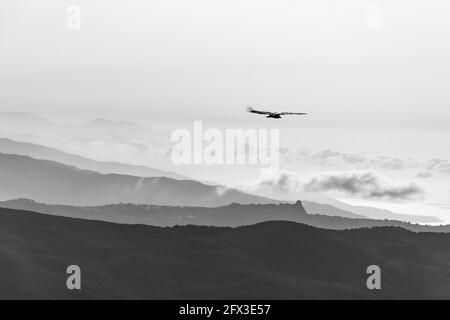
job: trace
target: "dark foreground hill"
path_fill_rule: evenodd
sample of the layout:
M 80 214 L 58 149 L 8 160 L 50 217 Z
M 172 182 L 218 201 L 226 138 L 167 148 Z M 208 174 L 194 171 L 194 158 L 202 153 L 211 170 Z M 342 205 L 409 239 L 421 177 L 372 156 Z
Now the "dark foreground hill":
M 269 221 L 289 221 L 301 223 L 320 228 L 342 230 L 347 229 L 392 226 L 401 227 L 414 232 L 450 232 L 450 225 L 436 226 L 421 225 L 392 220 L 373 220 L 365 218 L 351 218 L 314 214 L 310 214 L 304 207 L 303 202 L 298 201 L 294 204 L 252 204 L 244 205 L 235 203 L 230 205 L 215 208 L 148 205 L 124 204 L 114 204 L 102 206 L 81 207 L 61 205 L 48 205 L 25 199 L 0 202 L 0 207 L 75 218 L 130 224 L 141 224 L 165 227 L 179 225 L 190 225 L 228 227 L 235 227 L 254 224 Z M 306 202 L 310 208 L 319 208 L 321 212 L 327 213 L 326 209 L 331 208 L 329 212 L 333 213 L 333 207 Z
M 287 299 L 321 298 L 338 299 L 450 298 L 450 234 L 414 233 L 398 228 L 380 228 L 345 231 L 324 230 L 290 222 L 269 222 L 234 229 L 224 228 L 191 226 L 164 228 L 135 225 L 126 225 L 51 216 L 0 208 L 0 299 L 25 298 L 59 298 L 70 299 L 81 298 L 98 299 L 102 298 L 189 299 L 247 298 L 260 299 Z M 82 268 L 82 291 L 67 291 L 65 269 L 73 263 Z M 366 287 L 366 268 L 374 263 L 382 269 L 382 290 L 370 292 Z

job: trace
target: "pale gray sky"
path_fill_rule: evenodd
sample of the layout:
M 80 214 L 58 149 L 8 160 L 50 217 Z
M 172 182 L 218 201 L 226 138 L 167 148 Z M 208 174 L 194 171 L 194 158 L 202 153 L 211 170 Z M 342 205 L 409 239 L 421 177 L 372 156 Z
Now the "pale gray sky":
M 0 0 L 0 108 L 5 111 L 13 109 L 48 114 L 86 115 L 91 114 L 115 117 L 155 117 L 169 121 L 172 117 L 209 120 L 246 120 L 246 115 L 242 111 L 248 104 L 292 110 L 297 109 L 306 110 L 315 116 L 306 125 L 317 126 L 333 126 L 384 127 L 432 130 L 447 128 L 450 114 L 448 87 L 450 80 L 450 4 L 444 0 L 430 2 L 401 0 L 379 1 L 350 0 L 336 1 L 328 0 L 300 2 L 292 0 L 270 1 L 250 0 L 240 1 L 192 0 L 149 1 L 83 0 L 71 1 L 49 0 L 40 1 Z M 78 5 L 81 10 L 81 30 L 69 31 L 66 27 L 68 5 Z M 374 20 L 379 25 L 371 29 Z

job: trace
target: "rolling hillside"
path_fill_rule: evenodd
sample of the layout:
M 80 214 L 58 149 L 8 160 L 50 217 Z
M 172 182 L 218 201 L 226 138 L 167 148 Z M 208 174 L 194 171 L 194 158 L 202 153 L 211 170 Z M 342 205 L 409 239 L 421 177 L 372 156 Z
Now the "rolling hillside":
M 0 299 L 36 299 L 40 298 L 59 299 L 165 299 L 357 299 L 411 299 L 450 299 L 450 234 L 414 233 L 398 228 L 380 228 L 345 231 L 324 230 L 290 222 L 274 221 L 235 229 L 191 226 L 164 228 L 135 225 L 127 225 L 58 217 L 0 208 Z M 66 290 L 66 267 L 73 264 L 80 266 L 82 273 L 82 291 Z M 374 264 L 379 265 L 382 271 L 382 291 L 369 291 L 366 287 L 367 267 Z

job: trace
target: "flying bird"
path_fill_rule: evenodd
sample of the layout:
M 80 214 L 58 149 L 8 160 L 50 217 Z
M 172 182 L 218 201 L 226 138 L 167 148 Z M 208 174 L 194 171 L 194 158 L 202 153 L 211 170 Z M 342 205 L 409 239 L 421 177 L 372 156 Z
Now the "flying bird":
M 272 118 L 279 119 L 284 115 L 306 115 L 307 113 L 286 112 L 278 112 L 260 111 L 256 110 L 249 106 L 248 108 L 247 106 L 247 111 L 251 113 L 262 114 L 267 115 L 267 118 Z

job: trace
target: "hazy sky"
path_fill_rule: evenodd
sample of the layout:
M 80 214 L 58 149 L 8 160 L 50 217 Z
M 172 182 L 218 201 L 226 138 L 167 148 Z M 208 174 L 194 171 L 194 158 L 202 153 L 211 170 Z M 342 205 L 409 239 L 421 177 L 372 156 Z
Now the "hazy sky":
M 70 1 L 50 0 L 40 1 L 0 0 L 0 107 L 50 114 L 92 114 L 116 117 L 156 117 L 169 120 L 174 117 L 190 119 L 221 120 L 246 119 L 242 112 L 247 104 L 292 110 L 306 110 L 315 116 L 307 125 L 366 126 L 433 130 L 447 128 L 450 114 L 448 87 L 450 80 L 450 5 L 446 0 L 429 2 L 400 0 L 382 1 L 349 0 L 337 1 L 274 1 L 258 0 L 234 1 L 194 0 L 145 1 L 87 0 Z M 78 5 L 81 11 L 81 30 L 67 30 L 68 5 Z

